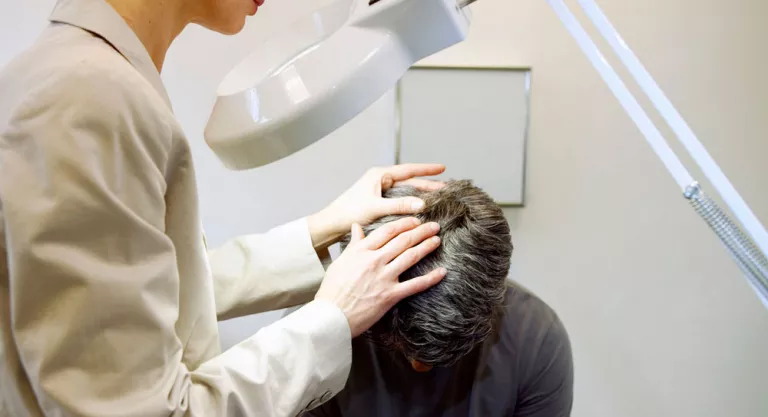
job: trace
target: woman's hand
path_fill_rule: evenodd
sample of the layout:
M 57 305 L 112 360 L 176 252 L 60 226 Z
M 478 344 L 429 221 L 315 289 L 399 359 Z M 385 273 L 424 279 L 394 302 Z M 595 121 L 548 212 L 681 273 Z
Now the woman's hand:
M 436 235 L 440 229 L 437 223 L 419 225 L 419 220 L 412 218 L 405 218 L 380 226 L 366 238 L 360 224 L 353 225 L 351 242 L 340 256 L 329 268 L 314 299 L 330 302 L 340 308 L 349 322 L 352 337 L 357 337 L 373 325 L 391 308 L 402 299 L 425 290 L 439 282 L 446 274 L 445 268 L 439 268 L 426 275 L 399 283 L 399 276 L 439 246 L 440 240 Z
M 349 231 L 353 224 L 367 225 L 380 218 L 388 215 L 401 214 L 407 215 L 416 213 L 423 207 L 423 201 L 415 197 L 410 197 L 395 199 L 386 199 L 382 197 L 382 192 L 398 184 L 407 184 L 427 191 L 436 190 L 444 185 L 440 182 L 428 180 L 416 177 L 437 175 L 445 171 L 445 166 L 438 164 L 405 164 L 382 168 L 375 168 L 371 169 L 349 189 L 319 213 L 309 217 L 308 222 L 313 243 L 316 248 L 326 247 L 336 242 Z

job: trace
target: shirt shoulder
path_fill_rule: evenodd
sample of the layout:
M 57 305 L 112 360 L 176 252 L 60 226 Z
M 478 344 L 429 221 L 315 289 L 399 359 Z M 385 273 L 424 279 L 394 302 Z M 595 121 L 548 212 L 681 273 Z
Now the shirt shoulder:
M 66 103 L 73 104 L 80 102 L 98 106 L 91 108 L 107 115 L 116 108 L 127 110 L 137 106 L 164 117 L 170 114 L 147 80 L 116 50 L 102 38 L 84 30 L 70 25 L 53 23 L 47 28 L 32 46 L 10 62 L 0 74 L 0 96 L 4 97 L 0 108 L 0 127 L 22 108 L 43 106 L 47 102 L 64 98 Z
M 173 114 L 151 84 L 131 64 L 128 60 L 103 39 L 82 29 L 64 24 L 51 24 L 31 47 L 16 58 L 0 74 L 0 140 L 7 145 L 31 146 L 17 139 L 35 136 L 36 146 L 50 148 L 54 135 L 58 142 L 91 140 L 97 138 L 102 141 L 119 140 L 114 146 L 134 146 L 147 152 L 155 164 L 165 175 L 169 160 L 184 149 L 179 144 L 185 142 Z M 81 135 L 84 129 L 93 135 Z
M 561 411 L 570 409 L 573 392 L 573 362 L 570 339 L 567 330 L 554 309 L 533 293 L 517 283 L 510 282 L 505 299 L 505 311 L 499 333 L 506 346 L 512 346 L 515 352 L 516 372 L 519 383 L 518 396 L 518 407 L 527 407 Z M 556 413 L 546 414 L 542 415 L 562 415 Z
M 534 293 L 517 282 L 508 281 L 503 309 L 504 323 L 501 332 L 515 330 L 530 333 L 539 333 L 548 329 L 561 321 L 554 309 Z
M 521 372 L 533 366 L 538 361 L 548 361 L 547 355 L 553 354 L 557 347 L 570 345 L 569 337 L 566 329 L 555 310 L 535 294 L 518 283 L 509 281 L 504 305 L 497 324 L 498 328 L 496 336 L 501 344 L 515 352 L 516 369 Z

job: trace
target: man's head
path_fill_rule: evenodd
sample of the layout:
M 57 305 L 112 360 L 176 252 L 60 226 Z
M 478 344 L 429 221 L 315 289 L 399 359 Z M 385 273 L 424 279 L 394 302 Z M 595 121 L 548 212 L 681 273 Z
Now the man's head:
M 445 267 L 448 271 L 446 277 L 431 289 L 402 301 L 393 308 L 375 325 L 366 334 L 373 342 L 384 348 L 404 354 L 416 370 L 427 370 L 434 366 L 450 366 L 471 351 L 491 334 L 496 313 L 503 303 L 512 249 L 509 227 L 500 208 L 487 194 L 467 181 L 450 181 L 439 191 L 423 192 L 411 187 L 399 186 L 384 192 L 387 198 L 418 196 L 426 202 L 425 207 L 416 217 L 425 222 L 438 222 L 441 226 L 441 247 L 400 276 L 401 281 L 426 274 L 436 268 Z M 366 235 L 381 225 L 402 216 L 388 216 L 365 228 Z M 348 235 L 342 242 L 343 249 L 349 241 Z

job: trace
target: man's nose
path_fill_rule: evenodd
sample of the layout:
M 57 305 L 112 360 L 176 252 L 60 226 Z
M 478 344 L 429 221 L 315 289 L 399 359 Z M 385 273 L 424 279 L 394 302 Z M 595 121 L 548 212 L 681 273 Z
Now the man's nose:
M 427 372 L 431 370 L 433 366 L 426 365 L 416 360 L 411 360 L 410 362 L 413 369 L 417 372 Z

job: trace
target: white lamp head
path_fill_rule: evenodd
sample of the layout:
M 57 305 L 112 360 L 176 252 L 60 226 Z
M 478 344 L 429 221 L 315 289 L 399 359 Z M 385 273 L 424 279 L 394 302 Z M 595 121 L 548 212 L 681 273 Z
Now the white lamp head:
M 267 40 L 227 75 L 219 87 L 218 96 L 205 131 L 206 143 L 228 168 L 237 170 L 258 167 L 283 158 L 325 137 L 371 105 L 392 87 L 415 62 L 466 39 L 471 17 L 468 10 L 455 0 L 338 0 L 306 16 Z

